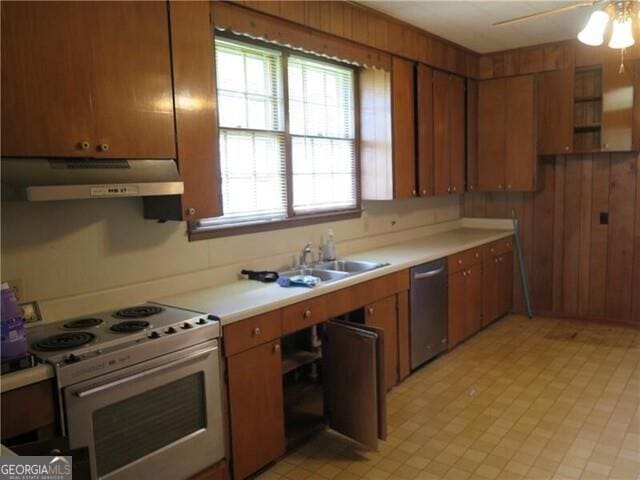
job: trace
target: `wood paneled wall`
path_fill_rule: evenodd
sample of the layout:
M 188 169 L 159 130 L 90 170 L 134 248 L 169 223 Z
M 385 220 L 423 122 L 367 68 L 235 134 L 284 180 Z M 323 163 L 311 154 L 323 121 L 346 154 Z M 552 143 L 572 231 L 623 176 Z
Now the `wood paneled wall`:
M 479 54 L 377 11 L 355 3 L 346 1 L 261 1 L 234 1 L 233 5 L 241 6 L 287 20 L 310 28 L 416 61 L 422 62 L 437 68 L 464 76 L 477 77 Z
M 548 157 L 542 159 L 541 173 L 544 178 L 544 188 L 536 193 L 467 193 L 464 197 L 464 215 L 474 217 L 509 218 L 514 208 L 520 221 L 524 256 L 527 267 L 534 311 L 539 314 L 640 323 L 640 155 L 636 153 L 601 154 Z M 515 276 L 514 304 L 517 311 L 524 311 L 519 276 Z M 601 214 L 608 214 L 608 225 L 601 223 Z

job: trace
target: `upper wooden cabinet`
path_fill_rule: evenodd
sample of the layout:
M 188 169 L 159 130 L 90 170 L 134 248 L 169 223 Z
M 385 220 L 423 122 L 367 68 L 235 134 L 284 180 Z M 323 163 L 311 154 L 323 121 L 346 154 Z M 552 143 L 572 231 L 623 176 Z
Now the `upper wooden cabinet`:
M 627 151 L 640 149 L 640 60 L 625 61 L 625 72 L 620 74 L 618 61 L 577 68 L 570 67 L 536 74 L 537 94 L 538 154 L 545 155 L 576 153 L 588 153 L 602 151 Z
M 175 158 L 174 118 L 167 9 L 164 2 L 11 2 L 2 7 L 2 156 L 159 158 Z
M 392 64 L 392 75 L 391 79 L 392 93 L 392 118 L 394 195 L 394 199 L 409 198 L 416 196 L 416 179 L 415 128 L 414 93 L 415 89 L 414 70 L 414 63 L 394 56 Z
M 419 196 L 425 196 L 434 195 L 434 148 L 433 143 L 434 135 L 433 90 L 433 81 L 434 73 L 433 69 L 423 64 L 418 64 L 416 71 L 416 108 L 417 140 L 417 188 Z
M 538 154 L 545 155 L 568 153 L 573 150 L 574 83 L 574 68 L 565 68 L 557 70 L 537 74 L 536 81 L 537 86 Z
M 487 80 L 479 83 L 478 102 L 478 189 L 485 191 L 534 191 L 538 188 L 536 138 L 536 92 L 534 75 Z
M 434 191 L 435 195 L 441 195 L 453 193 L 463 193 L 465 185 L 464 177 L 465 169 L 465 87 L 464 78 L 434 70 L 433 77 L 433 139 Z

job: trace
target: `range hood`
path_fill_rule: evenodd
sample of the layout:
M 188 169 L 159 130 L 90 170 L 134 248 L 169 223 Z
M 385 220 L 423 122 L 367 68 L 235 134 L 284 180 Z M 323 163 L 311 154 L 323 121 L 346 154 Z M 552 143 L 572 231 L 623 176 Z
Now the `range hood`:
M 0 173 L 4 191 L 8 190 L 24 200 L 39 201 L 131 197 L 175 195 L 182 194 L 184 187 L 178 172 L 176 163 L 173 159 L 151 160 L 94 159 L 51 159 L 29 158 L 1 158 L 0 163 Z

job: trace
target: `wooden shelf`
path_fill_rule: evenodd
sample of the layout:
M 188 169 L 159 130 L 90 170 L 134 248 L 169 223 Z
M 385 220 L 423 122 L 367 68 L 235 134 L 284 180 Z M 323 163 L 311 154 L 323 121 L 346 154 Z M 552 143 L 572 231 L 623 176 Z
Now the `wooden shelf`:
M 297 352 L 290 354 L 284 356 L 282 360 L 282 374 L 284 375 L 303 366 L 316 361 L 322 358 L 321 353 L 319 352 L 297 351 Z

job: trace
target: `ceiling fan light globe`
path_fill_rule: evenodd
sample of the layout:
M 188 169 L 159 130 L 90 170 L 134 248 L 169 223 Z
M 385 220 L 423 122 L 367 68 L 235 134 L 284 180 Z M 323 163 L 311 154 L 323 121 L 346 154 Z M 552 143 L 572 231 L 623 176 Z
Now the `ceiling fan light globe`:
M 578 35 L 578 40 L 583 43 L 590 46 L 601 46 L 604 42 L 604 36 L 605 30 L 609 21 L 609 15 L 603 11 L 594 11 L 591 15 L 587 24 Z
M 609 47 L 615 49 L 624 49 L 633 46 L 635 42 L 633 34 L 633 25 L 632 18 L 629 17 L 625 19 L 615 19 L 613 22 L 613 30 L 609 44 Z

